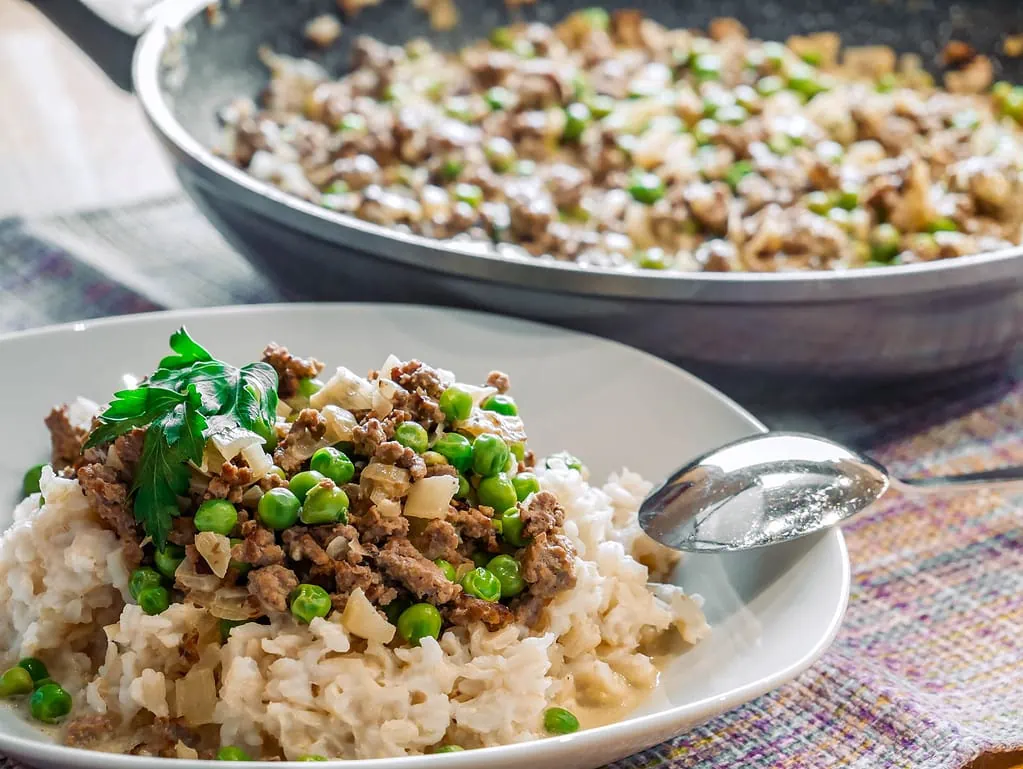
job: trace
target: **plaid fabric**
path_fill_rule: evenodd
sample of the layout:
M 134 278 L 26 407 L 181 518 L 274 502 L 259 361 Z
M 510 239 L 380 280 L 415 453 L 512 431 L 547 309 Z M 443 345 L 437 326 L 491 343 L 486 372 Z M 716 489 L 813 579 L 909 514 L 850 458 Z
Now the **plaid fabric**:
M 1023 675 L 1019 671 L 1023 650 L 1023 534 L 1019 520 L 1019 500 L 988 493 L 887 499 L 873 514 L 846 527 L 853 572 L 852 596 L 842 632 L 826 656 L 796 681 L 706 725 L 620 763 L 622 769 L 673 767 L 891 767 L 958 768 L 984 751 L 1023 747 Z M 230 250 L 185 201 L 173 199 L 112 211 L 38 221 L 0 220 L 0 331 L 93 317 L 168 308 L 281 300 L 285 297 Z M 900 475 L 924 475 L 1023 464 L 1023 365 L 1015 372 L 969 388 L 953 387 L 927 395 L 890 393 L 882 403 L 759 413 L 771 427 L 814 431 L 866 448 Z

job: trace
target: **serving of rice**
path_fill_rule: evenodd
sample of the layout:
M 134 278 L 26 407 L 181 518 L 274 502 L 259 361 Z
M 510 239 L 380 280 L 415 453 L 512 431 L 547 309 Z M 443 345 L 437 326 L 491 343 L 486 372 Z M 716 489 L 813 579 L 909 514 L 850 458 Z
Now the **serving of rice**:
M 688 596 L 677 586 L 647 584 L 652 575 L 668 571 L 675 559 L 640 532 L 635 511 L 650 485 L 633 472 L 614 474 L 602 488 L 588 484 L 581 473 L 554 462 L 552 468 L 538 470 L 543 486 L 556 494 L 566 511 L 565 532 L 576 548 L 577 585 L 548 605 L 544 632 L 530 636 L 515 624 L 494 632 L 482 626 L 452 629 L 411 649 L 364 641 L 348 632 L 339 613 L 303 626 L 285 614 L 268 625 L 252 623 L 236 628 L 222 646 L 214 616 L 188 603 L 176 603 L 160 615 L 148 616 L 126 599 L 128 574 L 115 536 L 93 517 L 75 481 L 44 470 L 40 493 L 28 497 L 15 510 L 13 526 L 0 538 L 0 643 L 11 658 L 33 655 L 44 660 L 75 698 L 75 710 L 119 715 L 125 722 L 181 717 L 188 726 L 218 729 L 221 743 L 246 746 L 257 753 L 271 747 L 290 759 L 305 754 L 363 758 L 418 754 L 446 738 L 468 748 L 539 739 L 543 712 L 550 705 L 593 707 L 634 699 L 634 690 L 654 687 L 658 671 L 642 646 L 673 626 L 691 644 L 708 634 L 698 596 Z M 188 636 L 198 649 L 190 658 L 181 652 Z M 179 742 L 179 754 L 189 758 L 195 752 Z

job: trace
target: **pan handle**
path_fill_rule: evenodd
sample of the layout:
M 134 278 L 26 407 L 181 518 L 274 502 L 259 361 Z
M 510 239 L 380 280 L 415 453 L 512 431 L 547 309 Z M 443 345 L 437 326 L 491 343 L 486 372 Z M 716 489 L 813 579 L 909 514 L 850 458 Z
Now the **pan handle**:
M 88 0 L 88 5 L 80 0 L 65 0 L 58 2 L 51 0 L 30 0 L 36 9 L 50 20 L 70 40 L 99 67 L 112 82 L 126 92 L 132 93 L 131 62 L 138 35 L 144 31 L 150 14 L 145 12 L 142 6 L 155 7 L 159 1 L 137 0 Z M 132 10 L 121 13 L 121 7 Z

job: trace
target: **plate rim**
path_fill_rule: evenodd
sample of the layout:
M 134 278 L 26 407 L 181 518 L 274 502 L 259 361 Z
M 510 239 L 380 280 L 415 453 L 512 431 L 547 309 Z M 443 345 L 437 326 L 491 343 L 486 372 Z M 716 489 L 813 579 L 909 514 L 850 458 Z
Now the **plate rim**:
M 838 526 L 823 533 L 815 547 L 836 547 L 839 565 L 839 597 L 823 634 L 806 654 L 783 668 L 721 695 L 708 697 L 572 734 L 447 754 L 364 759 L 337 759 L 330 762 L 362 769 L 394 769 L 394 761 L 411 769 L 439 766 L 446 760 L 452 769 L 465 769 L 481 761 L 508 763 L 553 760 L 568 752 L 578 753 L 599 748 L 603 744 L 614 745 L 634 736 L 670 729 L 671 723 L 686 722 L 679 735 L 710 719 L 749 702 L 796 678 L 824 654 L 839 632 L 848 605 L 851 582 L 851 566 L 844 537 Z M 4 345 L 27 339 L 54 337 L 101 328 L 201 317 L 208 318 L 250 314 L 277 314 L 291 311 L 350 312 L 387 308 L 498 319 L 521 328 L 533 328 L 577 338 L 587 338 L 628 352 L 649 364 L 668 369 L 715 398 L 747 422 L 752 429 L 764 432 L 768 429 L 737 402 L 688 371 L 637 348 L 591 334 L 482 311 L 407 303 L 351 302 L 300 302 L 239 305 L 146 312 L 55 324 L 29 329 L 0 333 L 0 352 Z M 125 769 L 144 767 L 155 761 L 174 761 L 177 767 L 206 767 L 216 762 L 202 759 L 171 759 L 100 752 L 39 741 L 0 730 L 0 751 L 31 763 L 38 760 L 47 764 Z M 297 768 L 305 764 L 295 761 L 253 761 L 248 764 L 270 768 L 285 765 Z

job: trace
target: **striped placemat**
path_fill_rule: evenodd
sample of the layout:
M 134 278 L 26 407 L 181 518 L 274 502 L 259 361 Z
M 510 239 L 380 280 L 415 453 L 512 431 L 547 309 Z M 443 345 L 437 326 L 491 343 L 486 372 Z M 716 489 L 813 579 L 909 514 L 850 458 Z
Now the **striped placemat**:
M 669 764 L 675 767 L 892 767 L 959 768 L 984 751 L 1023 747 L 1023 529 L 1020 525 L 1023 499 L 988 494 L 887 499 L 873 514 L 846 527 L 853 570 L 853 588 L 847 617 L 839 637 L 824 658 L 794 682 L 685 735 L 621 762 L 622 768 L 641 769 Z M 0 332 L 93 317 L 160 309 L 287 300 L 287 296 L 233 253 L 185 200 L 174 198 L 123 209 L 32 221 L 0 219 Z M 867 449 L 899 474 L 922 475 L 1023 464 L 1023 367 L 979 386 L 918 394 L 903 392 L 868 405 L 757 412 L 770 426 L 815 431 Z

